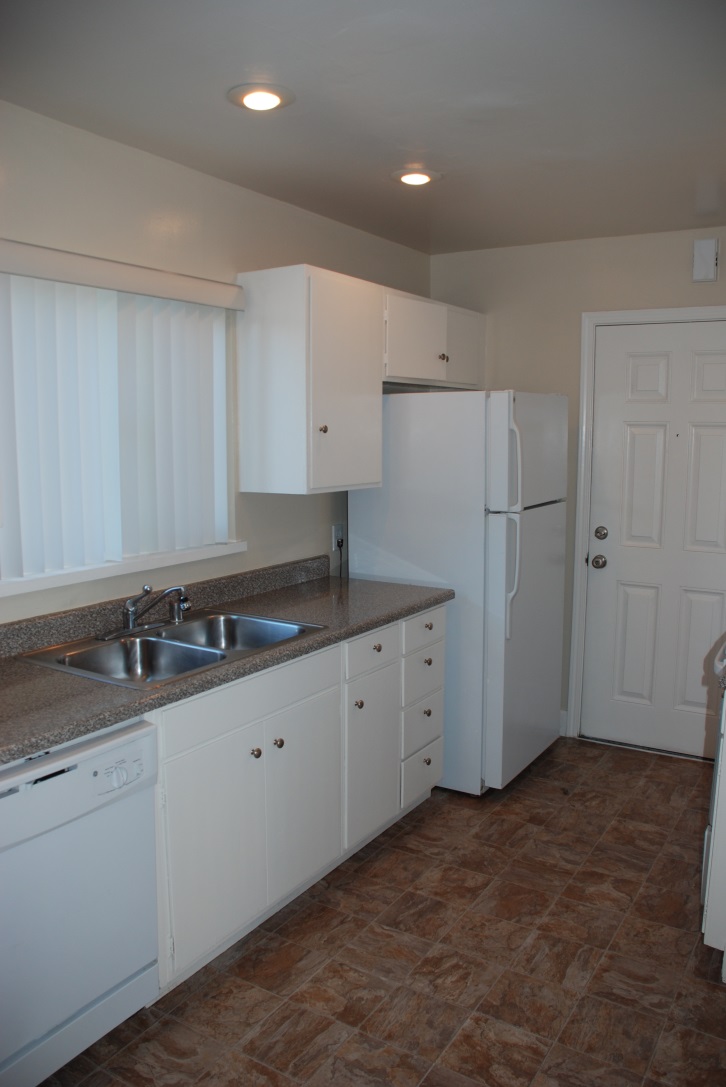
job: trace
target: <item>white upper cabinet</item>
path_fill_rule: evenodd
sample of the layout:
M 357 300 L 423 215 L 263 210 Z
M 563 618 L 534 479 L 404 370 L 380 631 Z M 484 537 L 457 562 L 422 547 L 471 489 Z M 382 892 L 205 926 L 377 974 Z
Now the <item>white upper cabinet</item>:
M 238 317 L 239 474 L 241 491 L 305 494 L 379 485 L 381 481 L 381 359 L 383 355 L 383 286 L 305 265 L 245 273 L 237 278 L 246 290 L 246 311 Z
M 406 383 L 427 383 L 472 387 L 480 387 L 484 344 L 484 318 L 482 314 L 396 291 L 388 290 L 386 294 L 386 335 L 384 376 L 387 381 Z

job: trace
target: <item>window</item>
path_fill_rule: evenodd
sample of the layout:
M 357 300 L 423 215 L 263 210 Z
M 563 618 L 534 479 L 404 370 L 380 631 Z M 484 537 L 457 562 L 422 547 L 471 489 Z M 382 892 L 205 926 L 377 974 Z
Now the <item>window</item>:
M 69 570 L 89 570 L 144 556 L 208 547 L 229 541 L 226 311 L 221 307 L 0 273 L 0 587 L 13 579 L 31 580 Z

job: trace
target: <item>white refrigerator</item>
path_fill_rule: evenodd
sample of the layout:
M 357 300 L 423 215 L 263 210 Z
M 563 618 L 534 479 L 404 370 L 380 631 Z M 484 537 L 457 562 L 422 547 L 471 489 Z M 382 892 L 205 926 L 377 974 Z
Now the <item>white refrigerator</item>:
M 447 607 L 443 787 L 477 795 L 488 788 L 502 788 L 549 746 L 560 733 L 567 461 L 567 399 L 559 395 L 500 392 L 452 392 L 393 393 L 384 397 L 383 487 L 349 492 L 348 527 L 350 576 L 452 587 L 456 597 Z

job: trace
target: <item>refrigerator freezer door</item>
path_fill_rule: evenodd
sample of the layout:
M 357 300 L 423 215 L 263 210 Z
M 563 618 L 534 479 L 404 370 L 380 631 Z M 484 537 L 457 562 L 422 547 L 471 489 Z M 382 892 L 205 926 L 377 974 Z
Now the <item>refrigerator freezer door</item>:
M 489 514 L 487 518 L 484 745 L 482 779 L 487 787 L 503 788 L 555 740 L 560 733 L 562 644 L 564 601 L 564 548 L 566 507 L 564 501 L 528 510 L 521 514 Z
M 487 505 L 489 510 L 517 512 L 533 506 L 564 499 L 567 491 L 567 397 L 556 394 L 515 393 L 510 390 L 490 392 L 488 404 L 487 487 Z

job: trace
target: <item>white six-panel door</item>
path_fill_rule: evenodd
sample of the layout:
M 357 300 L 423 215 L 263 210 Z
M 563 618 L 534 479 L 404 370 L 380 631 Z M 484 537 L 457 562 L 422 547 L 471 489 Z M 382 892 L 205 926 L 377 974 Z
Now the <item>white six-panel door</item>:
M 726 322 L 704 322 L 598 327 L 596 336 L 589 553 L 580 733 L 585 736 L 694 755 L 713 757 L 717 706 L 710 658 L 726 631 Z

